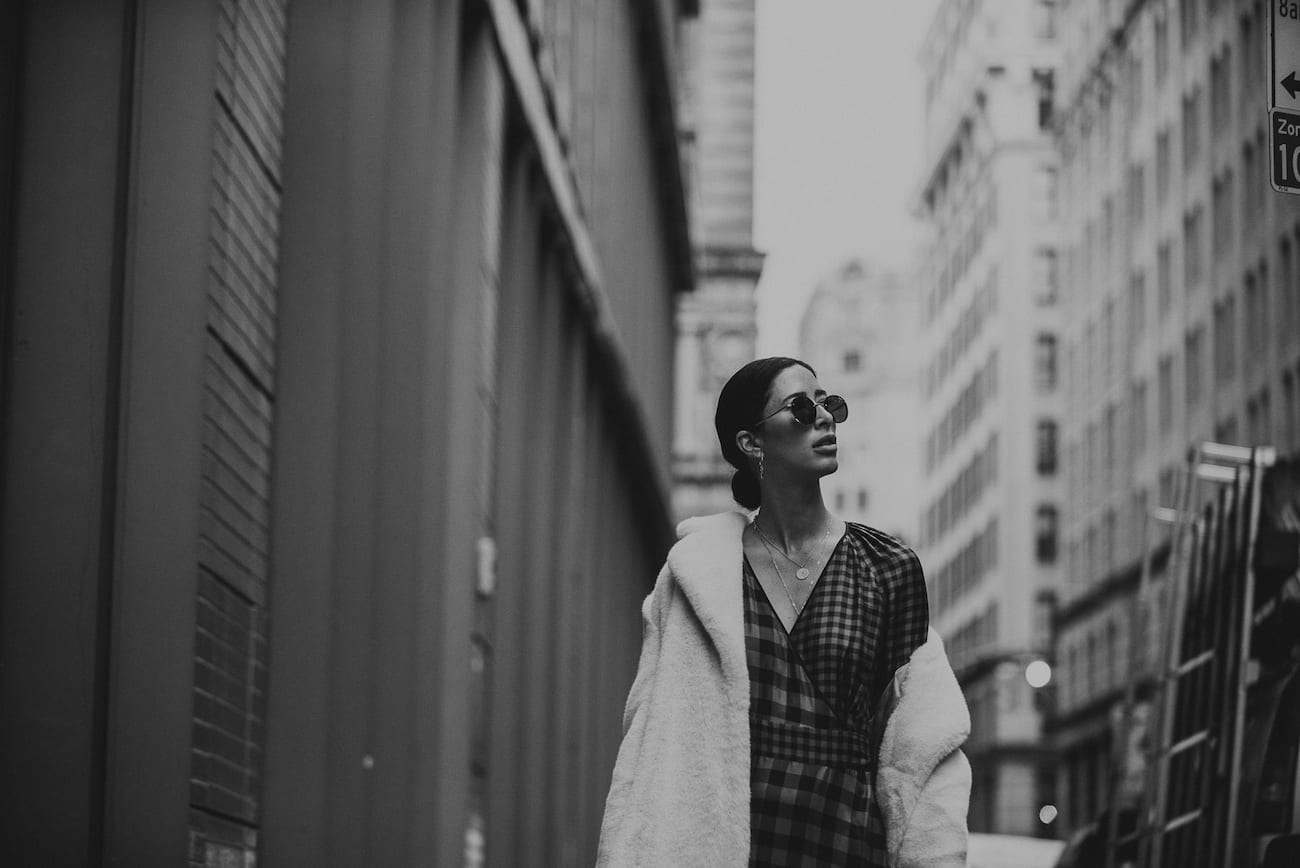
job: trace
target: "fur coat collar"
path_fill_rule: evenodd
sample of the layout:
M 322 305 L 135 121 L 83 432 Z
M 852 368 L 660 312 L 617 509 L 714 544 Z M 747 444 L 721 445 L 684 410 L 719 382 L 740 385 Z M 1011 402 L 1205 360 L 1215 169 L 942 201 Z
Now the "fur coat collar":
M 744 515 L 731 512 L 683 521 L 676 543 L 642 608 L 643 640 L 639 665 L 623 715 L 624 732 L 605 809 L 598 858 L 599 866 L 709 866 L 747 866 L 749 850 L 749 684 L 744 638 L 741 567 Z M 880 743 L 876 793 L 885 818 L 891 866 L 964 866 L 970 770 L 959 748 L 969 731 L 969 715 L 936 633 L 896 675 L 890 694 L 890 716 Z

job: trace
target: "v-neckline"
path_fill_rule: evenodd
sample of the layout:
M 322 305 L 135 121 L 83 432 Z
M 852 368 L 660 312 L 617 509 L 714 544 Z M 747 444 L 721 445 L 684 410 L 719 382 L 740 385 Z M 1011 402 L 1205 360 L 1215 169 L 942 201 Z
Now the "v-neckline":
M 831 563 L 848 534 L 847 522 L 844 530 L 831 550 L 803 607 L 796 612 L 794 620 L 788 628 L 772 600 L 752 563 L 742 549 L 742 557 L 769 608 L 786 635 L 790 647 L 797 652 L 793 637 L 819 593 Z M 777 581 L 782 581 L 779 573 Z

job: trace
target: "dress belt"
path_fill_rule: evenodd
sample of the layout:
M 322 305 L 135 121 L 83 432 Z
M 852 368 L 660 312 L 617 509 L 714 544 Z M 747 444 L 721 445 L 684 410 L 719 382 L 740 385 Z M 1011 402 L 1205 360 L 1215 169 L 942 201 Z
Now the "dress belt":
M 756 756 L 838 768 L 873 769 L 875 764 L 869 737 L 864 733 L 850 730 L 826 729 L 803 726 L 772 718 L 750 716 L 752 751 Z

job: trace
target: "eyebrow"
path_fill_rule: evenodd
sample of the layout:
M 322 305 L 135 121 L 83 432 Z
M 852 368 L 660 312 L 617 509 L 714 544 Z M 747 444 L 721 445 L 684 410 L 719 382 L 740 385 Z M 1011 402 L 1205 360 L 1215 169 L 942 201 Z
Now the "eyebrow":
M 783 404 L 796 396 L 807 394 L 802 391 L 796 391 L 785 396 L 781 401 Z M 814 397 L 821 395 L 825 395 L 828 393 L 823 389 L 820 388 L 814 391 Z

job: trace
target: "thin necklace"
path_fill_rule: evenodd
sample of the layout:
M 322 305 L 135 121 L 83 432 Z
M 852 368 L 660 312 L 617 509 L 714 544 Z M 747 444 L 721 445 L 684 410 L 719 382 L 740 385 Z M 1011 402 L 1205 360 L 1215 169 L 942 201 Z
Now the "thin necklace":
M 789 554 L 767 538 L 758 526 L 756 520 L 751 522 L 770 553 L 774 548 L 782 554 L 784 558 L 797 567 L 796 578 L 801 581 L 807 580 L 811 574 L 811 570 L 806 566 L 810 561 L 810 557 L 805 559 L 805 563 L 800 563 L 792 558 Z M 823 549 L 825 541 L 830 535 L 832 528 L 828 527 L 814 552 L 819 552 Z M 820 565 L 821 557 L 819 556 L 813 567 Z
M 772 547 L 754 524 L 755 529 L 768 551 L 774 570 L 777 574 L 781 585 L 794 612 L 797 620 L 802 615 L 802 607 L 796 605 L 789 588 L 776 562 Z

